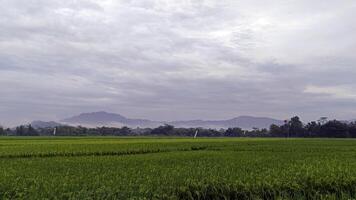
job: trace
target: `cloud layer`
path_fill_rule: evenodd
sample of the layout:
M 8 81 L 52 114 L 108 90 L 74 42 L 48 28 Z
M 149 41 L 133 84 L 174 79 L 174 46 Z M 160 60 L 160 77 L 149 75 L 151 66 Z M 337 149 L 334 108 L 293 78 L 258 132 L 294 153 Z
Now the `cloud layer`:
M 0 124 L 11 125 L 27 122 L 36 119 L 55 120 L 81 112 L 101 110 L 116 112 L 129 116 L 161 120 L 192 119 L 196 118 L 213 119 L 223 119 L 243 115 L 269 116 L 283 119 L 297 114 L 308 121 L 322 116 L 345 119 L 356 118 L 356 63 L 356 22 L 356 2 L 352 0 L 336 1 L 327 0 L 269 1 L 231 1 L 205 0 L 201 1 L 185 0 L 181 1 L 165 0 L 75 0 L 54 1 L 42 0 L 2 0 L 0 10 Z

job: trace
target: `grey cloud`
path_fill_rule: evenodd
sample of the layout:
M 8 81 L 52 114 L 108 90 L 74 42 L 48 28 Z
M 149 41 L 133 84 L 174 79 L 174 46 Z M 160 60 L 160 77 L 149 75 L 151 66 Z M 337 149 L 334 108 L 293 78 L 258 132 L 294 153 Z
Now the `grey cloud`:
M 246 114 L 284 118 L 297 114 L 310 120 L 322 115 L 343 118 L 355 118 L 356 112 L 351 111 L 356 103 L 354 99 L 335 98 L 331 95 L 304 92 L 309 87 L 355 87 L 356 61 L 353 54 L 356 49 L 354 11 L 356 3 L 352 1 L 269 1 L 261 5 L 260 1 L 172 1 L 168 0 L 128 1 L 87 1 L 3 0 L 0 11 L 0 87 L 2 94 L 0 101 L 0 123 L 11 125 L 30 121 L 34 119 L 55 120 L 85 111 L 108 110 L 132 117 L 141 117 L 162 120 L 189 119 L 200 118 L 209 119 L 228 118 Z

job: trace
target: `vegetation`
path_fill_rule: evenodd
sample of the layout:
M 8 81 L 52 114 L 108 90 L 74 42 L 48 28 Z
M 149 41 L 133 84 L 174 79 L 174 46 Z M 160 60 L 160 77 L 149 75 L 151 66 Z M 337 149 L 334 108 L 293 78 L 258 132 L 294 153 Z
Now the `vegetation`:
M 78 127 L 68 126 L 60 126 L 56 127 L 56 135 L 59 136 L 184 136 L 193 137 L 196 131 L 198 130 L 198 135 L 202 137 L 320 137 L 343 138 L 356 138 L 356 122 L 349 123 L 335 120 L 328 121 L 327 118 L 322 118 L 316 122 L 315 121 L 303 124 L 300 119 L 296 116 L 287 121 L 282 125 L 276 125 L 272 124 L 268 130 L 255 128 L 251 130 L 243 130 L 238 127 L 216 130 L 217 129 L 195 128 L 176 128 L 168 124 L 153 129 L 149 128 L 134 128 L 123 127 L 119 128 L 109 127 L 88 128 L 79 126 Z M 21 125 L 12 130 L 8 129 L 4 130 L 0 127 L 0 135 L 33 136 L 49 136 L 54 134 L 54 128 L 34 128 L 30 125 L 25 126 Z
M 0 136 L 5 135 L 5 131 L 4 131 L 3 127 L 0 126 Z
M 356 140 L 330 139 L 231 138 L 200 138 L 196 139 L 180 138 L 166 138 L 146 137 L 142 138 L 102 137 L 1 137 L 0 142 L 0 199 L 161 199 L 354 199 L 356 195 Z

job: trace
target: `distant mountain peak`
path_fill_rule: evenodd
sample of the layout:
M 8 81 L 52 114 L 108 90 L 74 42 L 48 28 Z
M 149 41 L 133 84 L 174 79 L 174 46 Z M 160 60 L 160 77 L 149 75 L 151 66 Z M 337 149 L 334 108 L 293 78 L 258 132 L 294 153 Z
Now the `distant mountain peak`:
M 273 118 L 263 117 L 259 117 L 246 115 L 242 115 L 234 118 L 232 119 L 271 119 Z
M 58 126 L 62 126 L 63 124 L 53 121 L 45 122 L 47 121 L 34 120 L 36 121 L 31 122 L 31 126 L 33 126 L 35 128 L 53 128 Z
M 269 128 L 270 124 L 282 125 L 283 121 L 271 118 L 263 117 L 259 117 L 249 116 L 243 115 L 245 116 L 241 116 L 226 120 L 197 120 L 179 121 L 175 121 L 168 123 L 170 124 L 179 127 L 195 127 L 216 128 L 228 128 L 239 127 L 245 129 L 251 129 L 255 127 L 258 128 Z
M 106 115 L 115 116 L 119 116 L 124 117 L 121 115 L 116 113 L 112 113 L 104 111 L 99 111 L 95 112 L 92 112 L 82 113 L 77 116 L 81 116 L 94 115 Z
M 268 128 L 272 124 L 280 125 L 283 124 L 283 121 L 265 117 L 241 116 L 237 117 L 227 120 L 194 120 L 170 121 L 153 121 L 145 119 L 135 119 L 127 118 L 119 114 L 102 111 L 97 111 L 99 112 L 83 113 L 60 121 L 63 122 L 74 125 L 93 126 L 118 126 L 141 127 L 149 127 L 153 128 L 165 124 L 169 124 L 178 127 L 190 127 L 219 128 L 223 128 L 238 127 L 246 129 L 252 129 L 253 127 L 260 128 Z
M 126 120 L 127 118 L 119 114 L 114 113 L 110 113 L 103 111 L 97 111 L 99 112 L 84 113 L 68 118 L 61 120 L 62 122 L 75 123 L 83 123 L 87 124 L 94 123 L 100 123 L 115 122 L 119 122 L 123 120 Z
M 98 111 L 96 112 L 82 113 L 81 114 L 81 115 L 90 114 L 102 114 L 115 115 L 119 115 L 121 114 L 107 112 L 105 111 Z

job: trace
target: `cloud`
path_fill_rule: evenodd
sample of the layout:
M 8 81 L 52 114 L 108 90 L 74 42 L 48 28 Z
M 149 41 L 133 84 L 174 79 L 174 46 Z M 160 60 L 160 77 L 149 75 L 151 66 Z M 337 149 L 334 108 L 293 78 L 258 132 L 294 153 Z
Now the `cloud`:
M 93 0 L 88 1 L 4 0 L 0 9 L 0 89 L 2 93 L 0 100 L 0 123 L 11 125 L 27 122 L 34 119 L 57 120 L 80 112 L 102 110 L 117 112 L 130 117 L 140 117 L 163 120 L 202 118 L 208 119 L 229 118 L 245 114 L 283 118 L 297 114 L 309 120 L 324 116 L 347 118 L 354 118 L 356 113 L 350 110 L 356 103 L 350 88 L 355 87 L 356 61 L 354 54 L 356 50 L 354 11 L 356 3 L 350 0 L 340 2 L 330 1 L 283 1 L 271 0 L 262 5 L 260 1 L 219 1 L 215 0 L 193 1 L 154 0 L 136 1 Z
M 316 94 L 325 95 L 334 98 L 347 99 L 356 100 L 356 90 L 355 92 L 352 88 L 339 86 L 327 87 L 323 87 L 311 85 L 309 86 L 307 86 L 304 91 L 306 93 Z

